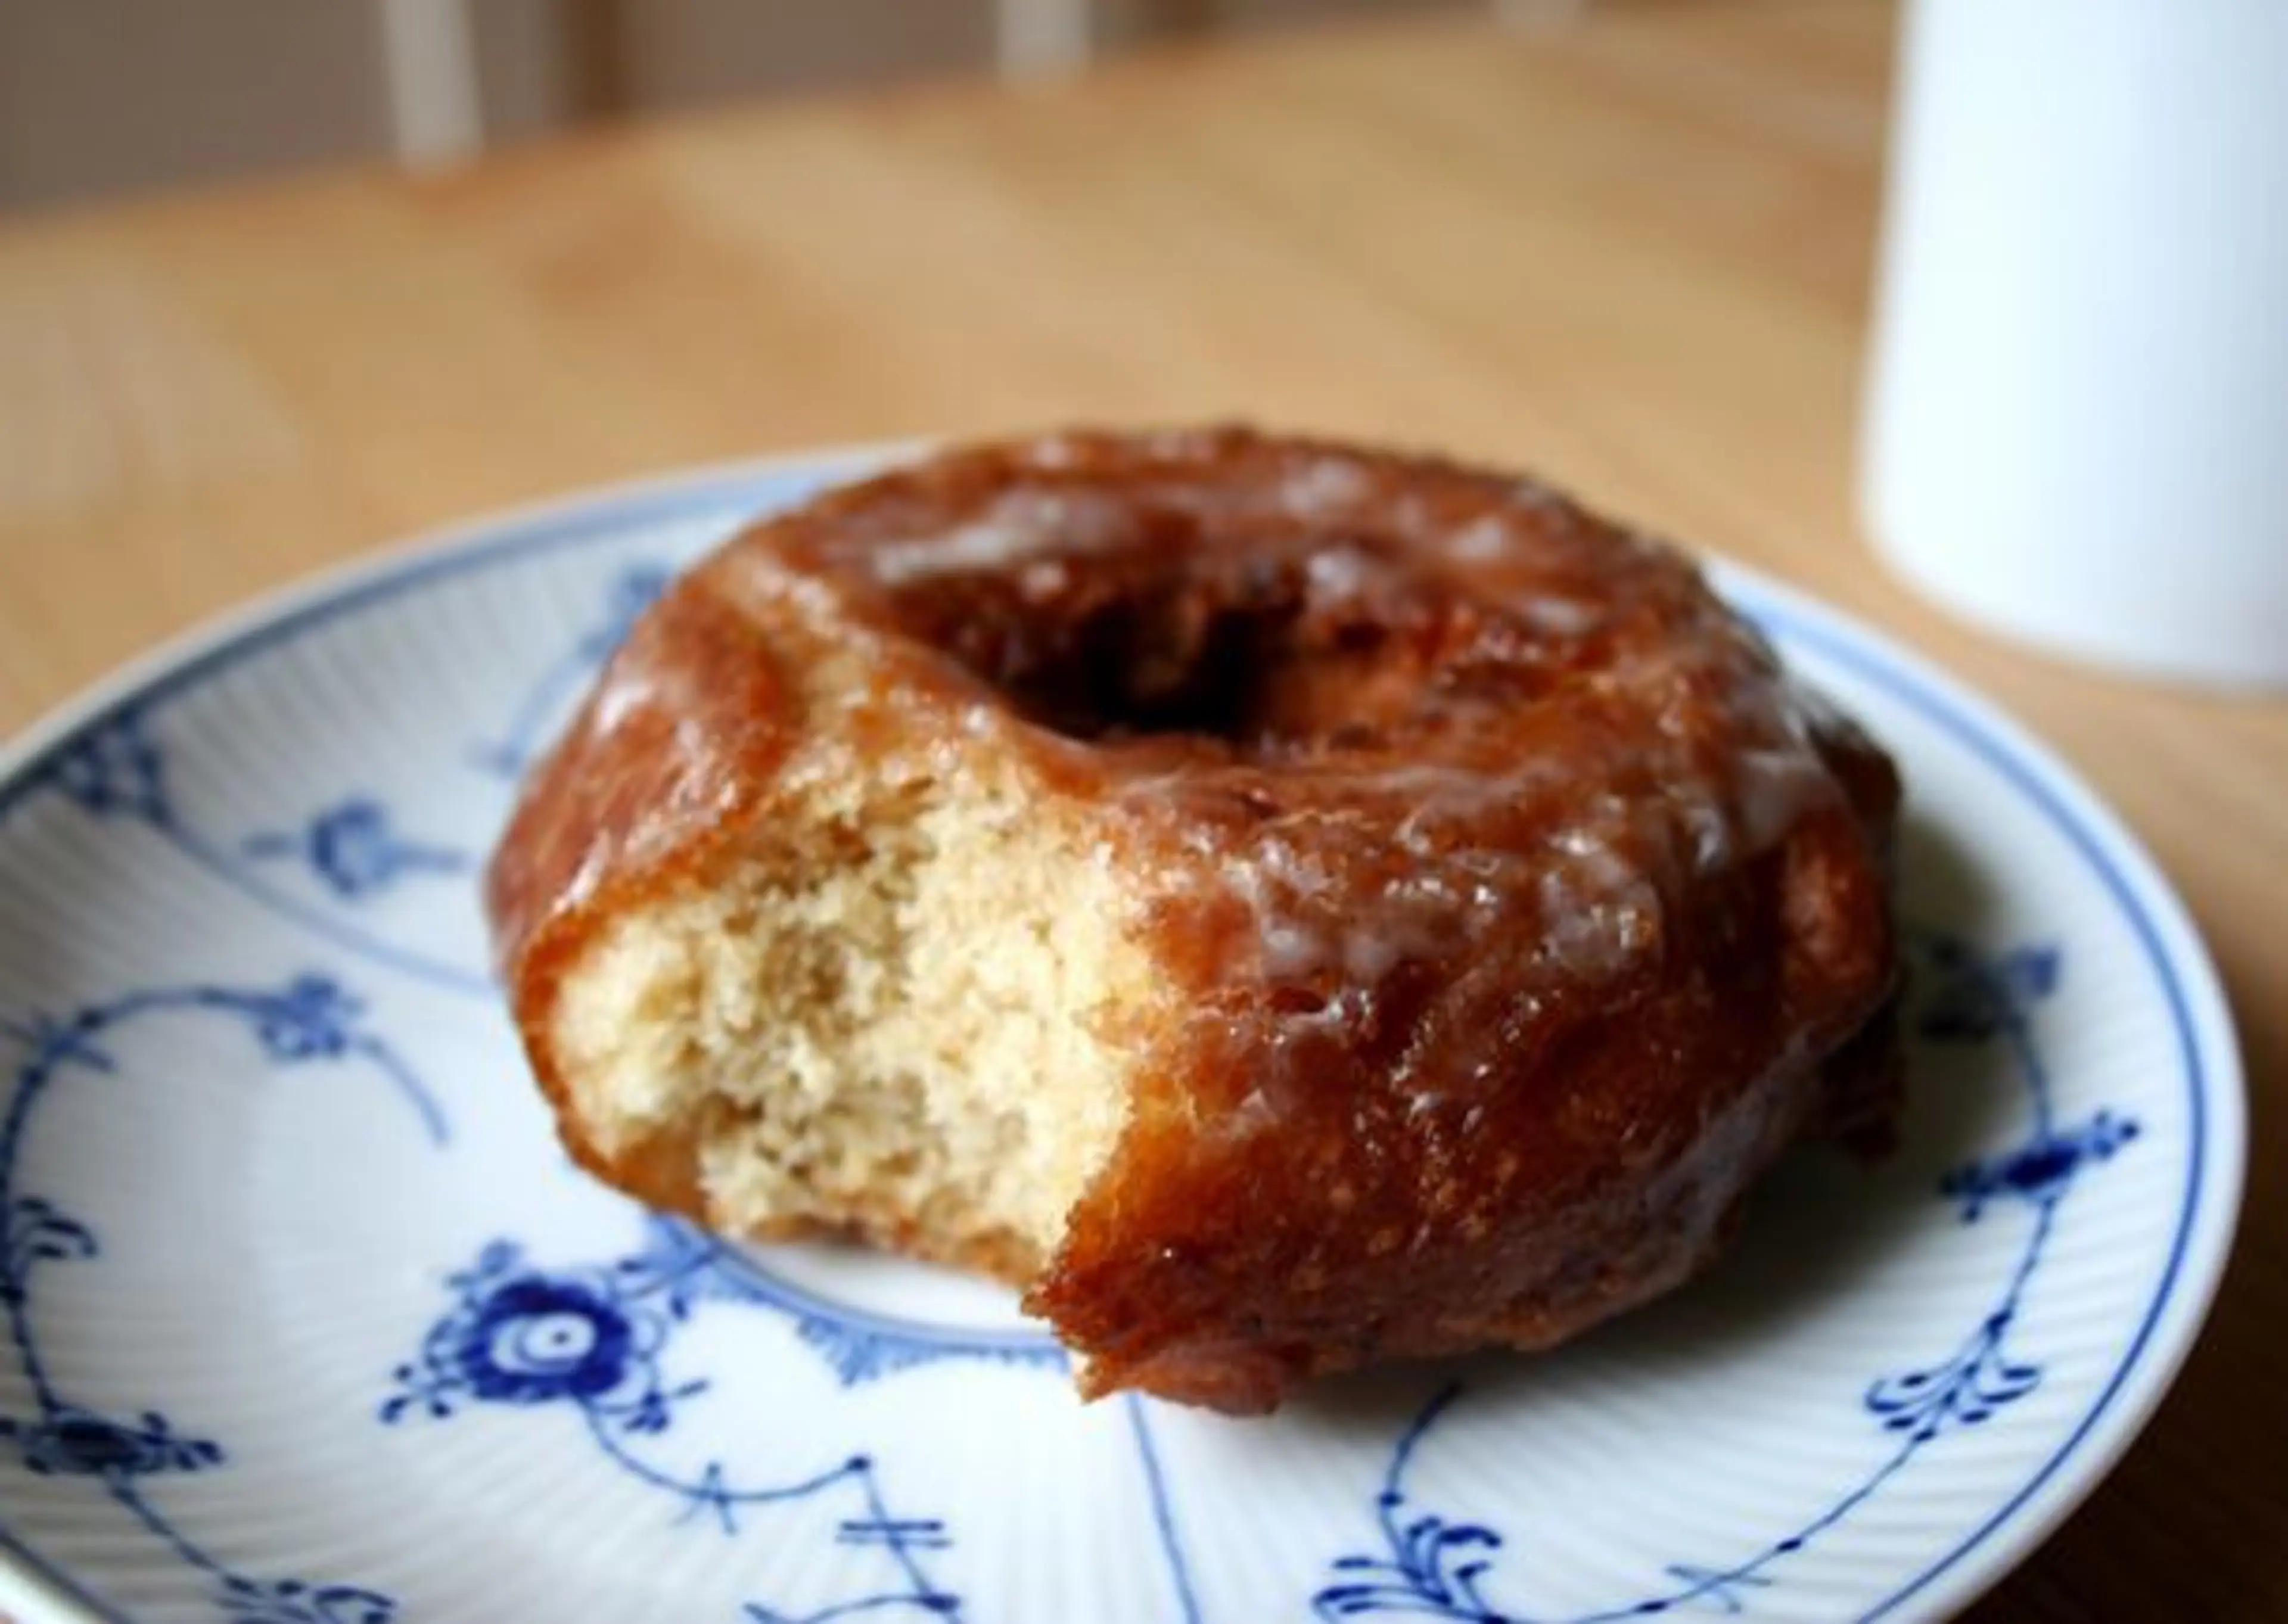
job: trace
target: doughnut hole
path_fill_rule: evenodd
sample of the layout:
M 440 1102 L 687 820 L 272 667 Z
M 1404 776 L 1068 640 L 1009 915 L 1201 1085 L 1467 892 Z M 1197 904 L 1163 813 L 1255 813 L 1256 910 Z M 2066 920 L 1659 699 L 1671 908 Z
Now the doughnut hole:
M 1217 546 L 1213 535 L 1162 536 L 1148 548 L 1081 560 L 1049 557 L 1021 570 L 939 576 L 891 598 L 899 630 L 956 662 L 1022 717 L 1072 740 L 1113 748 L 1130 741 L 1171 741 L 1204 757 L 1262 762 L 1378 747 L 1458 706 L 1512 706 L 1529 700 L 1574 653 L 1467 593 L 1396 566 L 1384 544 L 1364 537 L 1318 549 Z

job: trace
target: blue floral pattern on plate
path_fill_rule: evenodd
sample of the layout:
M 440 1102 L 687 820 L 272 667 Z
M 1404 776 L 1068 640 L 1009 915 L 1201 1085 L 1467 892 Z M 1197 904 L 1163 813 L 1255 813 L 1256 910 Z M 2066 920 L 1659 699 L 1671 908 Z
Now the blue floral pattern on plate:
M 338 900 L 350 900 L 376 888 L 377 867 L 387 863 L 391 879 L 408 867 L 453 873 L 465 867 L 465 857 L 441 846 L 388 846 L 378 852 L 376 834 L 388 841 L 387 813 L 372 802 L 347 801 L 330 813 L 322 813 L 306 834 L 292 837 L 259 830 L 230 839 L 194 826 L 179 806 L 170 786 L 166 760 L 143 708 L 131 702 L 95 725 L 56 754 L 42 772 L 41 778 L 94 817 L 141 824 L 191 862 L 261 907 L 330 945 L 381 966 L 456 992 L 488 994 L 489 979 L 476 971 L 393 944 L 358 919 L 303 899 L 270 878 L 267 860 L 291 851 L 304 852 Z M 369 827 L 362 836 L 342 826 L 344 809 Z M 369 815 L 357 812 L 361 804 L 375 808 Z
M 396 828 L 390 810 L 374 796 L 354 795 L 313 815 L 303 830 L 258 833 L 242 842 L 242 852 L 252 859 L 306 863 L 337 896 L 349 902 L 386 891 L 407 878 L 418 875 L 448 876 L 464 874 L 471 866 L 466 854 L 450 847 L 404 837 Z
M 1876 1377 L 1864 1392 L 1863 1406 L 1885 1430 L 1903 1436 L 1895 1453 L 1809 1522 L 1772 1539 L 1739 1563 L 1720 1567 L 1672 1562 L 1663 1572 L 1673 1584 L 1620 1604 L 1569 1616 L 1567 1624 L 1609 1624 L 1707 1603 L 1730 1614 L 1744 1610 L 1748 1591 L 1775 1586 L 1783 1560 L 1803 1551 L 1872 1497 L 1925 1448 L 1954 1427 L 1981 1425 L 2039 1385 L 2041 1367 L 2010 1355 L 2005 1343 L 2049 1242 L 2055 1216 L 2077 1171 L 2108 1157 L 2137 1135 L 2134 1121 L 2102 1110 L 2081 1128 L 2062 1132 L 2055 1127 L 2052 1082 L 2037 1033 L 2034 1008 L 2057 990 L 2063 955 L 2053 943 L 2016 948 L 1989 958 L 1966 941 L 1938 932 L 1923 932 L 1919 954 L 1924 1005 L 1916 1026 L 1925 1041 L 1956 1043 L 2005 1043 L 2027 1097 L 2030 1126 L 2021 1146 L 1944 1174 L 1935 1193 L 1962 1203 L 1963 1222 L 1975 1221 L 1988 1199 L 2003 1188 L 2031 1203 L 2036 1212 L 2022 1250 L 1991 1309 L 1956 1350 L 1935 1364 Z M 1464 1521 L 1410 1508 L 1408 1470 L 1465 1390 L 1453 1383 L 1442 1389 L 1400 1434 L 1375 1501 L 1382 1552 L 1339 1556 L 1332 1564 L 1337 1578 L 1312 1598 L 1321 1620 L 1399 1616 L 1494 1624 L 1556 1624 L 1553 1616 L 1498 1608 L 1483 1593 L 1505 1541 L 1491 1511 Z
M 512 782 L 535 761 L 560 711 L 627 636 L 638 617 L 664 592 L 671 574 L 668 566 L 648 558 L 626 565 L 611 579 L 602 609 L 561 656 L 551 662 L 513 707 L 499 735 L 473 748 L 472 761 L 482 770 Z
M 2130 850 L 2021 742 L 1911 666 L 1778 593 L 1743 585 L 1787 650 L 1816 661 L 1893 734 L 1974 776 L 1989 798 L 1958 826 L 1974 846 L 1996 809 L 2023 811 L 2010 860 L 2033 857 L 2078 912 L 1927 935 L 1917 1041 L 1924 1056 L 1970 1055 L 2016 1081 L 2028 1121 L 1929 1168 L 1911 1242 L 1994 1263 L 1995 1292 L 1950 1341 L 1860 1374 L 1849 1417 L 1888 1462 L 1866 1480 L 1831 1485 L 1821 1515 L 1744 1531 L 1737 1557 L 1712 1557 L 1647 1527 L 1642 1585 L 1611 1607 L 1504 1608 L 1542 1569 L 1501 1497 L 1453 1490 L 1457 1439 L 1506 1424 L 1476 1378 L 1414 1393 L 1358 1470 L 1359 1503 L 1315 1531 L 1315 1563 L 1267 1571 L 1235 1520 L 1275 1513 L 1234 1501 L 1227 1484 L 1234 1432 L 1129 1399 L 1093 1429 L 1063 1400 L 1062 1355 L 1036 1333 L 974 1330 L 863 1305 L 670 1220 L 636 1215 L 567 1179 L 543 1144 L 473 942 L 409 930 L 433 907 L 462 907 L 511 780 L 690 547 L 818 477 L 804 470 L 622 498 L 514 524 L 468 547 L 325 596 L 192 660 L 81 723 L 0 780 L 0 889 L 35 899 L 65 953 L 0 931 L 0 1039 L 20 1054 L 0 1141 L 0 1292 L 17 1368 L 0 1404 L 0 1540 L 38 1567 L 54 1520 L 96 1502 L 138 1531 L 145 1557 L 63 1558 L 61 1581 L 107 1585 L 115 1574 L 231 1624 L 408 1624 L 439 1609 L 427 1555 L 368 1549 L 354 1559 L 224 1528 L 220 1507 L 271 1493 L 258 1405 L 218 1425 L 161 1365 L 138 1387 L 96 1384 L 75 1334 L 122 1264 L 117 1221 L 99 1200 L 152 1168 L 163 1133 L 106 1159 L 61 1153 L 45 1103 L 105 1075 L 162 1120 L 179 1097 L 163 1066 L 238 1064 L 143 1050 L 131 1077 L 120 1034 L 188 1019 L 243 1033 L 248 1076 L 281 1096 L 305 1073 L 377 1083 L 434 1165 L 401 1210 L 406 1250 L 361 1279 L 393 1342 L 368 1341 L 319 1430 L 346 1450 L 385 1443 L 391 1468 L 461 1446 L 537 1460 L 577 1493 L 659 1507 L 644 1557 L 687 1573 L 752 1571 L 711 1605 L 733 1624 L 816 1624 L 846 1616 L 1044 1618 L 1022 1543 L 1086 1517 L 1122 1518 L 1119 1546 L 1147 1553 L 1090 1604 L 1109 1620 L 1294 1616 L 1479 1619 L 1752 1613 L 1789 1596 L 1791 1556 L 1847 1543 L 1871 1507 L 1906 1496 L 1961 1452 L 2019 1438 L 2022 1488 L 1869 1592 L 1874 1611 L 1950 1596 L 1994 1561 L 2029 1496 L 2102 1460 L 2090 1430 L 2182 1349 L 2164 1312 L 2213 1279 L 2236 1176 L 2237 1102 L 2206 972 L 2173 938 L 2171 904 Z M 417 773 L 332 750 L 325 765 L 217 796 L 200 752 L 234 700 L 211 678 L 369 623 L 419 622 L 432 597 L 474 593 L 453 624 L 500 626 L 474 709 L 389 711 L 397 736 L 434 735 Z M 2146 1204 L 2160 1242 L 2136 1313 L 2114 1329 L 2102 1382 L 2068 1375 L 2030 1284 L 2076 1241 L 2084 1189 Z M 987 1395 L 1060 1464 L 1019 1514 L 987 1462 L 949 1471 L 923 1394 Z M 2177 1064 L 2096 1086 L 2054 1050 L 2045 1010 L 2072 997 L 2134 1000 Z M 112 872 L 163 888 L 180 874 L 221 882 L 156 926 L 107 923 L 144 904 Z M 512 581 L 562 571 L 579 610 L 523 628 Z M 739 1414 L 775 1418 L 768 1432 L 719 1431 L 708 1406 L 758 1394 Z M 1281 1418 L 1278 1448 L 1315 1461 L 1312 1420 Z M 530 1169 L 497 1209 L 487 1192 L 504 1156 Z M 360 991 L 305 967 L 314 952 L 354 965 Z M 385 683 L 358 690 L 378 715 L 396 700 Z M 59 852 L 77 880 L 45 878 Z
M 558 1406 L 577 1413 L 604 1460 L 679 1506 L 679 1522 L 702 1518 L 727 1536 L 741 1531 L 740 1516 L 820 1496 L 838 1495 L 854 1506 L 836 1532 L 839 1542 L 880 1551 L 893 1567 L 886 1584 L 799 1616 L 805 1620 L 901 1611 L 957 1618 L 959 1599 L 932 1582 L 924 1565 L 930 1553 L 949 1548 L 952 1539 L 941 1519 L 894 1516 L 888 1509 L 875 1459 L 859 1453 L 792 1481 L 756 1482 L 738 1477 L 719 1460 L 710 1460 L 695 1472 L 680 1472 L 646 1458 L 641 1443 L 673 1428 L 678 1405 L 706 1390 L 707 1377 L 672 1377 L 663 1366 L 674 1334 L 704 1302 L 749 1300 L 722 1269 L 715 1245 L 665 1219 L 654 1219 L 658 1245 L 604 1268 L 568 1271 L 536 1269 L 515 1243 L 498 1240 L 486 1247 L 472 1267 L 448 1277 L 457 1306 L 433 1327 L 417 1359 L 395 1370 L 396 1390 L 378 1410 L 385 1425 L 417 1418 L 444 1421 L 464 1406 Z M 796 1617 L 751 1602 L 746 1611 L 761 1624 L 795 1624 Z
M 257 830 L 233 841 L 193 825 L 171 788 L 165 755 L 142 705 L 122 707 L 57 753 L 43 774 L 47 782 L 93 816 L 142 823 L 203 869 L 230 883 L 250 899 L 340 948 L 457 992 L 490 996 L 490 980 L 480 972 L 397 945 L 354 917 L 344 916 L 279 887 L 264 871 L 280 863 L 309 870 L 331 901 L 354 905 L 416 878 L 448 879 L 466 875 L 474 866 L 468 852 L 437 839 L 408 837 L 385 799 L 369 792 L 352 791 L 310 814 L 299 828 Z M 535 756 L 544 731 L 581 685 L 608 659 L 640 613 L 664 590 L 669 567 L 655 560 L 629 565 L 613 578 L 600 617 L 549 664 L 515 705 L 501 738 L 471 751 L 472 766 L 512 781 Z
M 229 1457 L 220 1441 L 184 1434 L 157 1408 L 126 1416 L 103 1414 L 68 1398 L 41 1347 L 35 1288 L 53 1264 L 95 1263 L 103 1250 L 97 1232 L 53 1198 L 23 1190 L 19 1155 L 33 1113 L 44 1097 L 78 1073 L 115 1072 L 118 1064 L 104 1042 L 128 1024 L 168 1012 L 226 1018 L 248 1028 L 262 1058 L 274 1068 L 359 1061 L 377 1071 L 407 1101 L 433 1140 L 443 1144 L 449 1130 L 436 1102 L 386 1042 L 359 1028 L 360 1004 L 330 979 L 309 975 L 278 991 L 197 986 L 142 991 L 60 1017 L 41 1016 L 0 1025 L 26 1051 L 16 1068 L 6 1116 L 0 1122 L 0 1215 L 5 1215 L 4 1252 L 0 1252 L 0 1308 L 4 1308 L 10 1342 L 36 1404 L 29 1414 L 0 1414 L 0 1441 L 12 1446 L 26 1470 L 39 1476 L 70 1475 L 91 1479 L 130 1517 L 213 1582 L 213 1601 L 229 1624 L 390 1624 L 398 1609 L 392 1597 L 360 1585 L 252 1577 L 193 1540 L 163 1509 L 156 1482 L 224 1468 Z

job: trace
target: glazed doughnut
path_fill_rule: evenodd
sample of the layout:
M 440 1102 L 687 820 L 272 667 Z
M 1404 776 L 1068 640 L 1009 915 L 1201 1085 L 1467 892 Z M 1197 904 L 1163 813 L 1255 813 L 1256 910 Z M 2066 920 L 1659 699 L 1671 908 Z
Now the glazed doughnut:
M 945 455 L 838 490 L 753 527 L 682 576 L 643 618 L 532 781 L 489 870 L 488 902 L 516 1020 L 572 1154 L 609 1182 L 735 1237 L 838 1234 L 1005 1278 L 1072 1350 L 1084 1393 L 1131 1388 L 1236 1412 L 1268 1409 L 1308 1375 L 1394 1357 L 1548 1344 L 1680 1283 L 1716 1253 L 1749 1184 L 1791 1143 L 1815 1133 L 1880 1138 L 1897 1104 L 1889 1018 L 1896 975 L 1887 867 L 1899 786 L 1887 757 L 1852 724 L 1799 685 L 1683 557 L 1526 479 L 1339 445 L 1222 431 L 1058 436 Z

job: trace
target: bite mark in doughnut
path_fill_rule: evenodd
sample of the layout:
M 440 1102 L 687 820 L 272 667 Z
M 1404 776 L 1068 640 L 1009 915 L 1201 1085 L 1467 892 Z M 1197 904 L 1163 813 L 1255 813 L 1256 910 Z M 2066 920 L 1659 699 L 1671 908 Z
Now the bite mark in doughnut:
M 489 873 L 489 904 L 519 1024 L 572 1153 L 605 1179 L 735 1236 L 839 1233 L 1008 1279 L 1075 1351 L 1084 1392 L 1130 1387 L 1238 1412 L 1270 1408 L 1305 1376 L 1392 1357 L 1551 1343 L 1682 1281 L 1717 1250 L 1745 1187 L 1791 1142 L 1813 1132 L 1879 1137 L 1895 1106 L 1887 852 L 1899 788 L 1887 759 L 1852 724 L 1787 679 L 1768 646 L 1672 550 L 1601 520 L 1537 483 L 1423 459 L 1225 430 L 1148 435 L 1076 434 L 951 454 L 868 480 L 757 526 L 686 574 L 644 618 L 531 784 Z

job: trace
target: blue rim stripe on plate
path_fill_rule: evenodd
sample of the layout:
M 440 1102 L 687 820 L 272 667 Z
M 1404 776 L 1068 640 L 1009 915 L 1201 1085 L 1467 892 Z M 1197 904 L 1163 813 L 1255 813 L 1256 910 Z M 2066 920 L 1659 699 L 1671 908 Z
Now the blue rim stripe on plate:
M 1783 636 L 1856 671 L 1958 737 L 2032 800 L 2086 860 L 2129 921 L 2165 991 L 2184 1068 L 2190 1128 L 2185 1194 L 2159 1285 L 2125 1354 L 2088 1411 L 2038 1473 L 1947 1556 L 1861 1616 L 1869 1621 L 1881 1617 L 1926 1588 L 2039 1493 L 2100 1421 L 2140 1360 L 2173 1296 L 2203 1201 L 2207 1146 L 2207 1077 L 2186 993 L 2153 919 L 2111 852 L 2105 850 L 2045 775 L 2032 769 L 2026 757 L 1912 671 L 1903 668 L 1889 651 L 1846 635 L 1784 607 L 1752 603 L 1752 613 L 1783 628 Z M 2061 1519 L 2077 1501 L 2058 1509 Z

